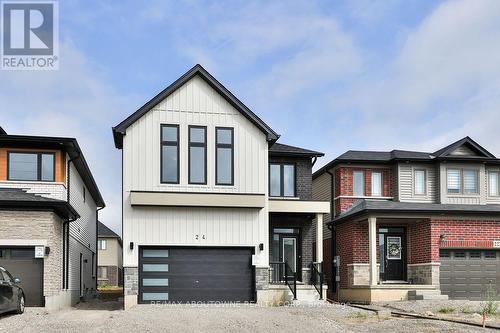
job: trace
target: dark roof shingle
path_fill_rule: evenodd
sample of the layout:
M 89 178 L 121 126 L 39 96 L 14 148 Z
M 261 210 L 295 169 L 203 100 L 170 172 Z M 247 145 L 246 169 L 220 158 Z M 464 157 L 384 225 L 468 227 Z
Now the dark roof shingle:
M 106 237 L 119 238 L 121 237 L 104 224 L 102 222 L 98 221 L 98 237 Z
M 313 156 L 320 157 L 325 155 L 323 153 L 298 147 L 288 145 L 279 143 L 274 143 L 269 149 L 269 153 L 272 155 L 282 155 L 305 156 Z

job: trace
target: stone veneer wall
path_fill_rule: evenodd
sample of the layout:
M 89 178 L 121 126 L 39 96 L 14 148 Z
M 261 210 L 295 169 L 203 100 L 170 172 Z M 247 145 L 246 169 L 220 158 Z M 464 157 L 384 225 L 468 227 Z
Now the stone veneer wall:
M 438 286 L 440 282 L 439 283 L 440 273 L 440 263 L 426 263 L 424 264 L 409 264 L 407 269 L 408 279 L 412 284 L 434 285 Z
M 62 221 L 55 213 L 42 211 L 0 211 L 0 239 L 9 240 L 19 240 L 19 245 L 26 245 L 22 241 L 42 240 L 46 241 L 46 246 L 50 247 L 50 254 L 44 257 L 44 273 L 43 285 L 45 297 L 56 296 L 62 291 L 62 246 L 63 234 Z
M 255 271 L 256 290 L 265 290 L 269 288 L 269 272 L 268 268 L 257 267 L 256 266 Z
M 125 296 L 129 296 L 138 295 L 138 268 L 136 267 L 124 267 L 124 294 Z

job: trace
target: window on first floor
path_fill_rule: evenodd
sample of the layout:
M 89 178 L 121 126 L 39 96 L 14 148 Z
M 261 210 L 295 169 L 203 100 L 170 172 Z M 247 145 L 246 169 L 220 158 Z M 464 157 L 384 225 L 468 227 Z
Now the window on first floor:
M 364 190 L 364 172 L 362 171 L 354 171 L 353 174 L 353 195 L 356 196 L 364 196 L 365 191 Z
M 101 250 L 106 250 L 107 246 L 107 241 L 105 240 L 98 240 L 98 249 Z
M 488 174 L 488 187 L 489 195 L 492 196 L 500 196 L 500 172 L 496 171 L 490 171 Z
M 372 172 L 372 196 L 382 196 L 382 173 L 380 172 Z
M 8 180 L 27 181 L 55 181 L 55 153 L 38 153 L 16 152 L 9 152 L 8 157 Z
M 270 163 L 270 196 L 277 197 L 294 197 L 296 191 L 295 164 L 275 163 Z
M 105 266 L 102 266 L 98 267 L 98 279 L 106 279 L 108 275 L 107 272 L 107 267 Z

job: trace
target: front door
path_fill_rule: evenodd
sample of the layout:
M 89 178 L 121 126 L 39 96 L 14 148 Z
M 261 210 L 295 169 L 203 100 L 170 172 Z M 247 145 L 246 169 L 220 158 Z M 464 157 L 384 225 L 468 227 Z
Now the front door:
M 300 263 L 299 246 L 299 235 L 280 235 L 280 261 L 287 262 L 289 266 L 293 272 L 297 273 L 297 277 L 300 281 L 301 277 L 301 270 L 297 268 L 301 267 Z
M 382 270 L 382 280 L 387 281 L 406 281 L 406 271 L 405 267 L 406 263 L 405 244 L 405 236 L 403 228 L 382 228 L 378 230 L 381 236 L 380 238 L 379 236 L 381 252 L 381 256 L 384 261 L 380 264 L 384 266 Z

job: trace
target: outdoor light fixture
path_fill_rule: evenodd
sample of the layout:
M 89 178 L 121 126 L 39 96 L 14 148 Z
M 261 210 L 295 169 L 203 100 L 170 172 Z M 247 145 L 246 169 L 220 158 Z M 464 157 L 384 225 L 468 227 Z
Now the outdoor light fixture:
M 444 241 L 446 237 L 446 235 L 444 234 L 440 234 L 440 241 Z
M 132 242 L 130 242 L 129 246 L 130 250 L 133 250 L 134 246 L 134 243 Z
M 262 251 L 264 250 L 264 245 L 265 244 L 261 243 L 259 245 L 259 250 Z
M 46 246 L 48 247 L 45 247 L 45 254 L 47 257 L 50 253 L 50 247 Z

